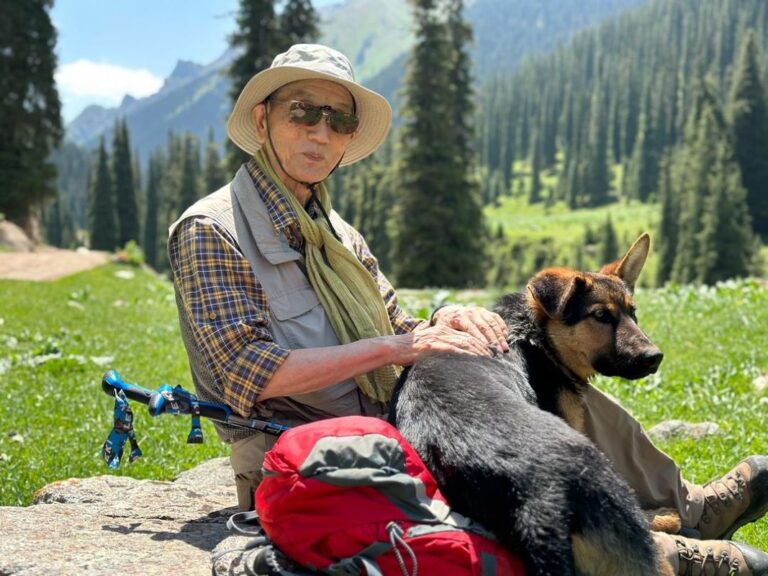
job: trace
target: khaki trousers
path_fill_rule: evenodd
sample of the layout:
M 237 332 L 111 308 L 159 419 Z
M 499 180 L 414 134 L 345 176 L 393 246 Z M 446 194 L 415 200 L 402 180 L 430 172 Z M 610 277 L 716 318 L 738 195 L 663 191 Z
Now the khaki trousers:
M 590 385 L 586 393 L 584 432 L 607 456 L 617 471 L 636 493 L 642 508 L 649 509 L 669 507 L 679 511 L 683 526 L 694 528 L 702 515 L 704 499 L 701 487 L 684 480 L 678 467 L 670 457 L 654 446 L 638 422 L 613 399 Z M 239 508 L 246 510 L 253 509 L 253 492 L 263 478 L 261 469 L 265 452 L 275 444 L 277 437 L 259 433 L 232 444 L 231 462 L 235 475 Z
M 230 460 L 234 472 L 239 509 L 244 511 L 253 510 L 254 506 L 253 493 L 256 488 L 263 478 L 262 467 L 265 453 L 275 445 L 277 437 L 260 432 L 232 444 Z
M 684 480 L 679 468 L 672 459 L 653 444 L 637 421 L 613 399 L 590 385 L 586 394 L 584 432 L 606 455 L 612 463 L 614 468 L 628 483 L 635 492 L 643 509 L 669 507 L 678 511 L 684 527 L 692 528 L 697 525 L 703 512 L 704 496 L 702 487 Z

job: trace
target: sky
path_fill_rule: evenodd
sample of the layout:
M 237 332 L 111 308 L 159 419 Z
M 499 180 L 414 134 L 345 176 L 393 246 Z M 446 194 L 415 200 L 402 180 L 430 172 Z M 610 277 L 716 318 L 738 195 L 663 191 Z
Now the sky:
M 153 94 L 161 88 L 164 78 L 170 74 L 178 60 L 189 60 L 202 64 L 208 64 L 223 54 L 227 47 L 227 39 L 234 29 L 239 1 L 235 0 L 55 0 L 50 16 L 58 32 L 57 49 L 58 64 L 56 79 L 62 104 L 62 113 L 65 123 L 71 122 L 87 105 L 94 104 L 110 107 L 118 106 L 126 94 L 139 98 Z M 315 8 L 335 3 L 340 0 L 313 0 Z

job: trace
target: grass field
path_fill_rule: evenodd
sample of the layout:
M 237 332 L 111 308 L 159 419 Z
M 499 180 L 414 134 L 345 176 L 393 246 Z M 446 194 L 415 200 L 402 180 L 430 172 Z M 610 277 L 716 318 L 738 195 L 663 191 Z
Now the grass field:
M 596 208 L 586 208 L 573 211 L 561 202 L 548 206 L 544 203 L 528 204 L 525 196 L 505 196 L 495 205 L 487 206 L 484 211 L 487 225 L 492 232 L 503 226 L 507 240 L 514 245 L 519 240 L 529 247 L 525 254 L 527 260 L 525 279 L 542 267 L 529 261 L 536 253 L 532 248 L 549 246 L 547 259 L 543 265 L 573 265 L 573 260 L 551 262 L 550 258 L 561 258 L 575 254 L 577 248 L 584 248 L 586 233 L 588 229 L 599 238 L 606 222 L 609 217 L 615 230 L 620 249 L 626 249 L 643 232 L 651 233 L 652 243 L 656 241 L 659 212 L 658 204 L 648 204 L 617 202 Z M 656 252 L 652 249 L 640 284 L 647 287 L 655 285 L 657 265 Z M 583 252 L 584 266 L 597 269 L 604 262 L 599 262 L 598 253 Z
M 105 369 L 114 368 L 128 381 L 154 388 L 163 383 L 190 385 L 186 359 L 178 330 L 171 283 L 147 271 L 118 265 L 109 265 L 49 283 L 0 281 L 0 505 L 27 505 L 35 489 L 55 480 L 109 473 L 99 456 L 100 447 L 112 425 L 112 400 L 101 391 L 100 380 Z M 758 375 L 768 373 L 768 287 L 764 282 L 741 281 L 710 288 L 672 287 L 660 290 L 639 290 L 637 297 L 640 322 L 666 354 L 659 374 L 636 382 L 600 379 L 597 385 L 621 399 L 646 427 L 674 417 L 691 422 L 716 421 L 722 434 L 706 441 L 676 440 L 662 445 L 681 465 L 690 479 L 702 482 L 721 473 L 748 453 L 768 453 L 765 415 L 768 410 L 768 391 L 758 391 L 751 385 Z M 134 403 L 136 431 L 145 457 L 132 464 L 124 462 L 116 473 L 141 478 L 167 479 L 205 459 L 227 454 L 208 422 L 203 425 L 207 441 L 201 446 L 187 446 L 188 418 L 151 418 L 142 405 Z M 485 305 L 496 295 L 485 291 L 447 292 L 403 291 L 400 298 L 407 309 L 423 317 L 438 299 Z M 742 529 L 737 538 L 768 550 L 768 521 Z
M 546 237 L 553 237 L 574 242 L 580 237 L 573 230 L 585 230 L 589 225 L 594 231 L 604 224 L 609 215 L 619 238 L 626 236 L 634 238 L 642 232 L 650 232 L 658 225 L 659 208 L 658 204 L 616 203 L 597 208 L 570 211 L 564 203 L 557 203 L 549 207 L 541 203 L 530 205 L 525 198 L 508 196 L 501 199 L 498 206 L 486 208 L 485 213 L 488 226 L 494 231 L 499 225 L 504 226 L 508 238 L 523 237 L 531 239 Z

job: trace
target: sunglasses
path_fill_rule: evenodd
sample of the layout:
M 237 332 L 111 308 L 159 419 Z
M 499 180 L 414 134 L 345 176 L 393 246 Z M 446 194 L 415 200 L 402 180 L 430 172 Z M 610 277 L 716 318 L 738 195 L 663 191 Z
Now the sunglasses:
M 304 126 L 314 126 L 319 123 L 324 115 L 329 127 L 336 133 L 345 135 L 353 133 L 357 128 L 359 124 L 359 118 L 353 113 L 347 113 L 338 111 L 327 105 L 319 106 L 314 105 L 301 101 L 294 100 L 289 102 L 289 120 L 293 123 Z

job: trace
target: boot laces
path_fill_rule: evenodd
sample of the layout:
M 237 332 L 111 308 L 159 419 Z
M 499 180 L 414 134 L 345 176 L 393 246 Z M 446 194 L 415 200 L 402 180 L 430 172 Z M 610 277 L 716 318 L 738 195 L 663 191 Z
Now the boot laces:
M 746 488 L 746 481 L 743 475 L 740 471 L 728 472 L 725 477 L 711 482 L 705 485 L 705 494 L 704 509 L 701 520 L 705 523 L 711 523 L 718 515 L 721 508 L 727 508 L 737 501 L 741 502 L 744 498 L 744 492 Z
M 740 562 L 738 558 L 731 558 L 726 548 L 722 549 L 717 555 L 711 546 L 707 546 L 702 553 L 698 544 L 687 545 L 684 541 L 676 539 L 680 564 L 680 576 L 702 576 L 706 574 L 714 576 L 737 576 L 739 572 Z

